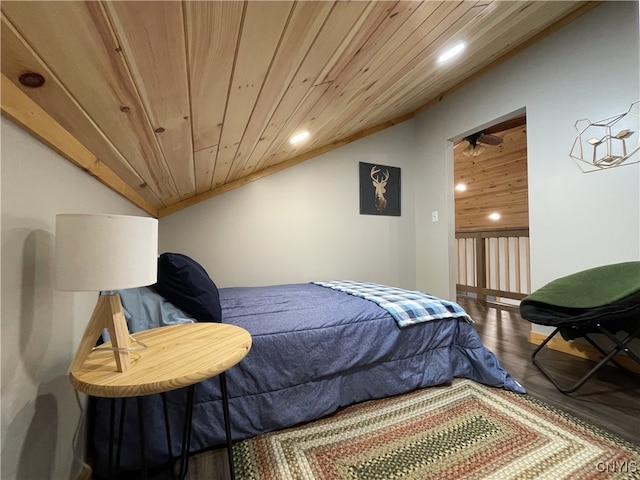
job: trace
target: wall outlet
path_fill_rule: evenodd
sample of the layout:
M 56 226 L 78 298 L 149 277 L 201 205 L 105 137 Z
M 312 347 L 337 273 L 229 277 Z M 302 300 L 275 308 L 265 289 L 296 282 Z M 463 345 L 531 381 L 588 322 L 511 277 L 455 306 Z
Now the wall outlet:
M 438 211 L 432 211 L 432 222 L 438 222 L 439 218 Z

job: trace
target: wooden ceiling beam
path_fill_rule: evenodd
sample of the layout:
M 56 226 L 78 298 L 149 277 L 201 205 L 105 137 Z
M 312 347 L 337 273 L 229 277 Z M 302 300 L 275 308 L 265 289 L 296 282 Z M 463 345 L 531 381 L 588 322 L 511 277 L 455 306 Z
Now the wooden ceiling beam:
M 103 4 L 98 2 L 16 2 L 2 2 L 2 12 L 21 34 L 36 53 L 48 65 L 61 84 L 71 92 L 75 100 L 103 133 L 116 147 L 159 199 L 166 205 L 180 200 L 179 195 L 144 106 L 137 90 L 117 39 L 108 20 Z M 78 131 L 78 140 L 84 144 L 84 131 Z M 56 99 L 51 99 L 51 109 L 56 110 Z M 6 71 L 3 61 L 2 70 Z
M 1 94 L 1 105 L 2 113 L 31 133 L 44 143 L 68 160 L 85 171 L 105 185 L 126 198 L 145 211 L 155 217 L 158 217 L 158 209 L 135 191 L 55 120 L 17 87 L 2 73 Z
M 30 46 L 3 14 L 1 31 L 2 41 L 2 73 L 20 90 L 44 110 L 67 131 L 79 141 L 143 198 L 157 209 L 164 206 L 146 182 L 139 175 L 113 144 L 95 124 L 91 118 L 56 76 Z M 43 77 L 45 83 L 39 88 L 27 87 L 20 83 L 20 76 L 26 72 L 37 73 Z

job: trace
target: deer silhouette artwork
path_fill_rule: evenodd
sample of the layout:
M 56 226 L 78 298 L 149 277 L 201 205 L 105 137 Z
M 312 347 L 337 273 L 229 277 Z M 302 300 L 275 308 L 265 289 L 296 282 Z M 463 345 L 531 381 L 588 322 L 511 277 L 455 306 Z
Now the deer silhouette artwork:
M 387 205 L 387 201 L 384 196 L 386 189 L 387 182 L 389 178 L 389 171 L 386 169 L 381 180 L 378 175 L 381 171 L 377 166 L 373 166 L 370 172 L 370 176 L 372 180 L 372 183 L 375 188 L 375 204 L 376 210 L 380 213 L 384 212 Z

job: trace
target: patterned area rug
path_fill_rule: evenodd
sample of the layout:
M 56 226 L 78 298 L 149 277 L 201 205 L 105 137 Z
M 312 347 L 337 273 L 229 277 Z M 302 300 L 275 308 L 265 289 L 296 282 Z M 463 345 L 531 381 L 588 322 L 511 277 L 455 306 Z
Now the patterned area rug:
M 531 397 L 481 385 L 468 380 L 456 380 L 453 385 L 420 390 L 394 398 L 372 401 L 346 408 L 329 417 L 297 427 L 267 434 L 240 442 L 233 447 L 237 480 L 308 480 L 477 479 L 569 479 L 640 478 L 640 448 L 588 425 Z

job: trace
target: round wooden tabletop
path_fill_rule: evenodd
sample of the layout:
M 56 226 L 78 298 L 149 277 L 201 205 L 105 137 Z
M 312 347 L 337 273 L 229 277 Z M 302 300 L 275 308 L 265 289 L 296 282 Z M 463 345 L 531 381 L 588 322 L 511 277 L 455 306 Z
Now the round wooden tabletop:
M 236 364 L 246 356 L 252 344 L 251 336 L 247 331 L 237 326 L 218 323 L 195 323 L 169 326 L 144 331 L 131 335 L 147 346 L 129 353 L 131 366 L 126 372 L 117 372 L 113 351 L 107 350 L 111 345 L 107 343 L 91 353 L 80 369 L 69 373 L 71 382 L 75 389 L 86 394 L 99 397 L 131 397 L 165 392 L 194 384 L 217 375 Z

